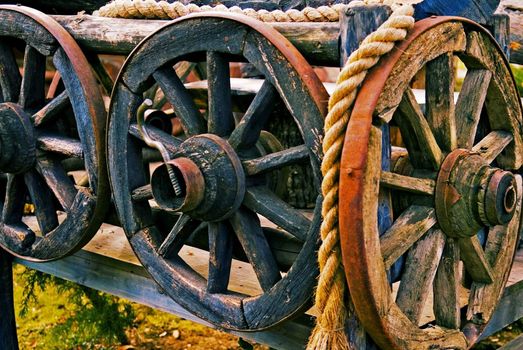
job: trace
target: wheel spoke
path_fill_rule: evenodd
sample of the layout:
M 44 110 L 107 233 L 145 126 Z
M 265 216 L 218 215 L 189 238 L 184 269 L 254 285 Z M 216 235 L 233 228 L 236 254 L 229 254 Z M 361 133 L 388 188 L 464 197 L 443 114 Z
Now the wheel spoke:
M 18 101 L 19 94 L 22 80 L 15 57 L 11 49 L 7 44 L 0 42 L 0 89 L 4 102 L 14 102 Z
M 454 100 L 454 58 L 452 53 L 442 55 L 427 63 L 426 68 L 426 110 L 427 120 L 441 148 L 448 152 L 452 151 L 457 147 L 456 128 L 456 122 Z
M 409 159 L 416 168 L 421 168 L 438 170 L 443 159 L 443 155 L 441 150 L 437 143 L 433 133 L 419 106 L 411 89 L 407 89 L 403 97 L 398 109 L 396 121 L 400 127 L 402 138 L 405 143 L 409 153 Z
M 52 200 L 52 194 L 39 174 L 33 169 L 24 174 L 24 179 L 33 203 L 35 206 L 36 216 L 42 235 L 45 235 L 57 227 L 59 223 L 55 207 Z
M 263 216 L 275 224 L 288 232 L 300 240 L 305 242 L 311 223 L 311 221 L 304 216 L 299 211 L 288 204 L 271 192 L 267 187 L 260 186 L 258 187 L 251 187 L 246 192 L 243 204 L 253 211 Z
M 457 103 L 456 108 L 457 127 L 460 132 L 458 138 L 458 146 L 464 148 L 469 149 L 472 147 L 486 97 L 488 88 L 493 74 L 489 70 L 477 69 L 472 69 L 467 72 Z
M 7 182 L 6 193 L 2 215 L 2 219 L 1 221 L 8 224 L 13 223 L 19 223 L 21 220 L 23 214 L 23 210 L 25 202 L 25 198 L 27 191 L 23 179 L 22 175 L 7 174 Z
M 265 80 L 259 91 L 258 91 L 242 119 L 229 138 L 229 142 L 234 149 L 247 149 L 255 145 L 260 136 L 261 131 L 269 117 L 274 106 L 277 95 L 277 91 L 276 90 L 269 81 Z
M 152 140 L 156 141 L 161 142 L 168 151 L 173 154 L 177 151 L 179 147 L 182 142 L 182 140 L 178 138 L 168 134 L 163 131 L 151 126 L 143 125 L 144 129 L 146 129 L 149 136 Z M 143 141 L 143 137 L 139 131 L 138 125 L 133 123 L 129 128 L 129 133 L 138 139 Z
M 459 262 L 460 258 L 459 247 L 456 241 L 451 238 L 447 238 L 440 263 L 434 281 L 434 300 L 433 309 L 435 316 L 437 325 L 452 329 L 459 329 L 460 325 L 460 311 L 459 288 L 461 273 L 460 275 Z
M 28 45 L 25 50 L 22 83 L 20 95 L 20 104 L 24 108 L 31 109 L 38 108 L 44 105 L 45 101 L 45 82 L 46 58 L 42 54 L 32 47 Z
M 282 151 L 276 152 L 254 159 L 243 161 L 241 162 L 247 175 L 256 175 L 279 169 L 285 166 L 303 162 L 309 159 L 309 149 L 304 145 L 292 147 Z
M 246 209 L 241 208 L 233 214 L 230 220 L 232 226 L 244 250 L 249 261 L 253 267 L 261 286 L 264 291 L 271 289 L 281 278 L 280 272 L 271 250 L 261 228 L 259 220 L 256 214 Z
M 381 247 L 381 251 L 386 269 L 390 268 L 395 261 L 402 255 L 419 239 L 436 224 L 436 214 L 433 208 L 422 206 L 412 205 L 407 209 L 395 220 L 393 224 L 380 239 Z
M 67 156 L 68 157 L 83 158 L 83 147 L 80 141 L 75 139 L 59 135 L 45 134 L 40 134 L 37 138 L 37 145 L 40 150 L 56 153 Z
M 416 243 L 408 254 L 396 301 L 399 307 L 414 324 L 419 324 L 423 313 L 424 306 L 431 290 L 432 285 L 441 257 L 445 243 L 445 236 L 441 230 L 437 229 L 430 231 Z
M 46 105 L 32 116 L 33 123 L 36 127 L 49 122 L 53 120 L 60 115 L 61 112 L 65 110 L 66 107 L 70 105 L 69 97 L 67 91 L 64 91 L 54 98 Z
M 435 181 L 431 179 L 424 179 L 407 176 L 385 171 L 381 171 L 380 184 L 387 187 L 397 190 L 400 190 L 417 194 L 432 195 L 434 194 L 435 185 L 436 185 Z
M 230 81 L 229 63 L 221 53 L 212 51 L 207 52 L 207 71 L 208 93 L 208 132 L 221 136 L 228 136 L 234 127 L 234 121 L 232 113 L 232 99 Z
M 183 246 L 186 241 L 198 226 L 201 222 L 194 220 L 189 216 L 185 214 L 181 214 L 173 227 L 161 245 L 158 250 L 158 254 L 163 257 L 166 258 L 176 255 Z
M 205 121 L 197 109 L 193 101 L 191 96 L 172 68 L 170 67 L 165 67 L 157 70 L 153 75 L 154 79 L 158 82 L 164 94 L 169 101 L 174 110 L 176 115 L 180 117 L 185 133 L 189 135 L 194 135 L 204 133 L 206 129 L 205 125 Z
M 132 200 L 136 202 L 138 202 L 148 200 L 153 198 L 152 192 L 152 188 L 150 184 L 148 184 L 137 188 L 132 191 Z
M 232 235 L 227 224 L 223 222 L 216 223 L 209 223 L 208 229 L 209 239 L 209 270 L 207 288 L 208 293 L 222 293 L 227 291 L 229 281 L 232 258 L 232 250 L 233 246 L 232 241 Z
M 68 211 L 72 205 L 77 192 L 72 181 L 64 170 L 59 161 L 51 158 L 47 158 L 39 157 L 37 160 L 37 168 L 44 178 L 48 186 L 58 200 L 64 211 Z
M 503 131 L 492 131 L 484 138 L 477 144 L 472 148 L 472 151 L 480 153 L 481 155 L 489 164 L 493 162 L 501 153 L 513 140 L 513 136 L 509 132 Z
M 12 224 L 1 223 L 0 226 L 3 235 L 6 236 L 7 240 L 13 243 L 23 249 L 30 247 L 36 240 L 36 236 L 34 232 L 30 229 L 23 223 Z
M 487 283 L 492 283 L 494 279 L 493 271 L 487 259 L 477 236 L 470 238 L 463 238 L 459 239 L 459 243 L 461 258 L 467 271 L 472 278 L 474 282 Z

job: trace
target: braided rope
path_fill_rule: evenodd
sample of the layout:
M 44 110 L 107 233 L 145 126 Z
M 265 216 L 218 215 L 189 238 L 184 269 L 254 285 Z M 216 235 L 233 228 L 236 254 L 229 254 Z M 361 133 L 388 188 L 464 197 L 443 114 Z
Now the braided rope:
M 412 6 L 406 5 L 395 9 L 390 18 L 375 31 L 366 37 L 357 50 L 352 53 L 338 77 L 336 88 L 329 100 L 329 111 L 325 121 L 325 135 L 323 143 L 323 150 L 324 156 L 321 167 L 323 178 L 321 189 L 324 197 L 322 208 L 322 214 L 323 220 L 320 231 L 322 243 L 318 253 L 318 258 L 320 273 L 316 294 L 315 305 L 319 315 L 307 347 L 308 350 L 332 350 L 351 349 L 344 331 L 345 321 L 347 313 L 344 304 L 344 297 L 346 284 L 344 271 L 341 260 L 341 251 L 339 243 L 338 208 L 339 175 L 341 154 L 344 142 L 346 128 L 359 87 L 365 78 L 369 69 L 376 65 L 381 57 L 392 50 L 396 42 L 404 39 L 408 30 L 414 25 L 413 10 Z
M 103 17 L 124 18 L 170 19 L 175 19 L 193 13 L 212 11 L 239 13 L 266 22 L 335 22 L 339 20 L 339 11 L 348 6 L 343 4 L 336 4 L 332 6 L 321 6 L 317 8 L 307 7 L 301 11 L 293 9 L 284 12 L 280 10 L 269 11 L 261 9 L 257 11 L 251 8 L 243 9 L 237 6 L 234 6 L 229 8 L 223 5 L 217 5 L 213 7 L 208 5 L 200 6 L 193 4 L 184 4 L 180 2 L 168 3 L 167 1 L 143 0 L 115 0 L 97 10 L 94 15 Z

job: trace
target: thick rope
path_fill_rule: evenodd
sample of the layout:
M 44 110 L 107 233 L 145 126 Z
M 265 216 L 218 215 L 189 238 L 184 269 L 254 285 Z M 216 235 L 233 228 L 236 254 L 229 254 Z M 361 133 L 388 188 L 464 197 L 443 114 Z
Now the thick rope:
M 170 19 L 175 19 L 193 13 L 212 11 L 229 12 L 242 14 L 266 22 L 335 22 L 339 20 L 339 11 L 348 6 L 344 4 L 337 4 L 330 6 L 321 6 L 317 8 L 306 7 L 302 11 L 293 9 L 285 11 L 277 10 L 271 11 L 263 10 L 255 10 L 251 8 L 242 8 L 235 6 L 229 8 L 223 5 L 209 6 L 208 5 L 200 6 L 193 4 L 184 4 L 180 2 L 169 3 L 166 1 L 144 0 L 115 0 L 97 10 L 94 15 L 103 17 L 124 18 Z
M 308 343 L 307 350 L 343 350 L 351 348 L 344 329 L 347 314 L 344 304 L 344 299 L 346 284 L 344 271 L 341 260 L 341 250 L 339 242 L 338 207 L 339 174 L 341 153 L 343 147 L 346 129 L 358 89 L 370 69 L 378 63 L 380 57 L 391 51 L 397 41 L 403 40 L 414 23 L 412 6 L 406 5 L 395 9 L 390 18 L 375 31 L 366 37 L 357 50 L 352 53 L 338 77 L 336 88 L 329 100 L 329 111 L 325 121 L 325 135 L 323 143 L 323 150 L 324 156 L 321 167 L 323 176 L 322 187 L 323 200 L 322 211 L 323 220 L 320 231 L 322 242 L 318 255 L 320 274 L 316 293 L 315 306 L 318 312 L 316 324 Z

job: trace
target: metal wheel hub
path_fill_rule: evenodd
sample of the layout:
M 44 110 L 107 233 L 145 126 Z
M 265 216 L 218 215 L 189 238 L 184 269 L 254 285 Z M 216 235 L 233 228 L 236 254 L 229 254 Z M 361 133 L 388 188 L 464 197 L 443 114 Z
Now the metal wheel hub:
M 477 154 L 463 149 L 459 149 L 450 153 L 442 164 L 437 180 L 435 195 L 435 204 L 438 221 L 443 231 L 449 236 L 455 238 L 473 237 L 481 227 L 507 224 L 513 217 L 516 207 L 517 190 L 516 179 L 512 173 L 488 165 L 484 158 Z
M 245 175 L 239 158 L 234 150 L 227 141 L 213 134 L 203 134 L 189 138 L 183 142 L 174 159 L 168 165 L 164 164 L 157 168 L 152 175 L 151 184 L 153 195 L 159 206 L 166 210 L 181 211 L 201 220 L 213 222 L 226 219 L 238 209 L 244 197 L 245 191 Z M 167 170 L 167 166 L 173 166 L 176 177 L 182 188 L 181 196 L 176 196 L 170 182 Z
M 22 173 L 32 168 L 36 160 L 35 143 L 35 139 L 32 125 L 28 114 L 17 104 L 7 102 L 0 104 L 0 171 L 6 173 L 13 173 L 15 174 Z

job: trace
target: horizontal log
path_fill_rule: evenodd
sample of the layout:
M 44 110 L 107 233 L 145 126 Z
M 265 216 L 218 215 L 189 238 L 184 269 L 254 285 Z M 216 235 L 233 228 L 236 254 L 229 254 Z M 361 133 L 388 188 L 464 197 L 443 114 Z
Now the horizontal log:
M 510 59 L 512 63 L 523 64 L 523 2 L 520 0 L 502 0 L 497 12 L 509 14 L 510 20 L 510 49 L 511 55 Z
M 96 17 L 88 15 L 65 16 L 59 15 L 53 17 L 70 32 L 73 37 L 85 48 L 100 53 L 128 55 L 141 40 L 168 22 L 163 20 L 138 20 Z M 339 49 L 338 45 L 339 29 L 339 23 L 270 23 L 273 27 L 286 37 L 307 59 L 311 64 L 330 65 L 338 66 L 339 62 Z

